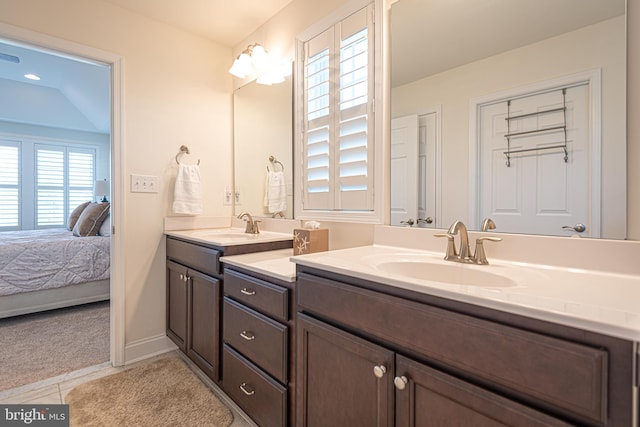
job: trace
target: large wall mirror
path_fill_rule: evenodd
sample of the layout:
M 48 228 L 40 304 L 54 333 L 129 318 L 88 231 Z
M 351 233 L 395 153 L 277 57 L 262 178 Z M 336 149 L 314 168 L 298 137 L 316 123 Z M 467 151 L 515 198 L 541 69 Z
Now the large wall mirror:
M 477 230 L 484 216 L 493 218 L 499 231 L 519 233 L 623 239 L 626 235 L 626 0 L 495 0 L 490 2 L 437 0 L 399 0 L 391 6 L 391 223 L 395 225 L 446 228 L 458 218 Z
M 292 101 L 292 76 L 288 76 L 283 83 L 268 85 L 259 84 L 253 81 L 237 89 L 233 94 L 234 109 L 234 150 L 235 210 L 236 215 L 245 211 L 255 216 L 260 216 L 293 218 L 293 206 Z

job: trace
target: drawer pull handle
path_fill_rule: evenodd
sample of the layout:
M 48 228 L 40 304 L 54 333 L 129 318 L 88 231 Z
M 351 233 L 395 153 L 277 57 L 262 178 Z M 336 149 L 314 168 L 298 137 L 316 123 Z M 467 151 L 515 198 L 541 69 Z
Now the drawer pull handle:
M 385 375 L 386 371 L 386 367 L 383 365 L 378 365 L 373 368 L 374 375 L 378 378 L 382 378 Z
M 252 296 L 256 294 L 257 293 L 253 290 L 248 290 L 247 288 L 243 288 L 242 290 L 241 288 L 241 293 L 248 296 Z
M 245 331 L 240 332 L 240 336 L 246 340 L 250 341 L 255 339 L 255 335 L 253 333 Z
M 247 390 L 246 387 L 246 383 L 242 383 L 239 387 L 247 396 L 250 396 L 254 394 L 256 392 L 253 390 Z
M 408 384 L 408 380 L 406 376 L 400 376 L 394 378 L 394 383 L 395 387 L 399 390 L 404 390 L 407 384 Z

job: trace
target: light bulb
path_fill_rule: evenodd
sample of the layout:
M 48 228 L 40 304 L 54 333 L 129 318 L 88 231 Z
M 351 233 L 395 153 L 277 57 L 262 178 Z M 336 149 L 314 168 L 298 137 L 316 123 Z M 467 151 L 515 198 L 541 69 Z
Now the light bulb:
M 252 54 L 251 56 L 254 67 L 258 69 L 262 69 L 267 67 L 269 63 L 269 57 L 267 52 L 260 44 L 255 44 L 252 50 Z

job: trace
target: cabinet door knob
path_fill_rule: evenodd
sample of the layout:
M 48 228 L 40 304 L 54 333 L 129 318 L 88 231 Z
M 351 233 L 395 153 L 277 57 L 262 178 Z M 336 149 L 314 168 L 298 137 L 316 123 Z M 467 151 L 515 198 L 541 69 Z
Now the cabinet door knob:
M 247 385 L 246 383 L 242 383 L 239 387 L 247 396 L 250 396 L 254 394 L 256 392 L 253 390 L 249 390 L 247 389 Z
M 406 376 L 399 376 L 394 378 L 394 383 L 395 387 L 399 390 L 404 390 L 407 384 L 408 384 L 408 380 Z
M 253 290 L 250 290 L 246 288 L 242 288 L 240 292 L 245 295 L 252 296 L 256 294 L 257 293 Z
M 184 281 L 184 275 L 182 274 L 179 275 L 180 280 Z
M 386 371 L 386 367 L 383 365 L 378 365 L 373 368 L 374 375 L 378 378 L 382 378 L 385 375 Z
M 255 335 L 251 332 L 246 331 L 242 331 L 240 334 L 240 336 L 246 340 L 250 341 L 255 339 Z

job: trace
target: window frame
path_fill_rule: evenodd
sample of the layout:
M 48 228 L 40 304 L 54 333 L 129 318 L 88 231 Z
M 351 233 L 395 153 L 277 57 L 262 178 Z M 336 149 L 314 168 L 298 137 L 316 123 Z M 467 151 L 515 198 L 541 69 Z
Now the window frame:
M 388 185 L 384 184 L 385 167 L 388 157 L 384 135 L 384 113 L 386 109 L 382 104 L 383 94 L 385 86 L 382 82 L 383 58 L 382 42 L 385 23 L 382 0 L 354 0 L 324 19 L 316 23 L 296 37 L 296 63 L 294 94 L 295 103 L 294 136 L 294 181 L 296 192 L 294 199 L 294 215 L 296 219 L 308 219 L 383 224 L 388 218 L 385 208 L 388 198 Z M 373 120 L 368 141 L 371 147 L 368 159 L 372 164 L 370 169 L 372 176 L 369 181 L 372 185 L 370 210 L 333 210 L 304 207 L 305 193 L 304 181 L 306 160 L 304 156 L 305 131 L 305 65 L 303 60 L 305 56 L 305 43 L 340 23 L 350 16 L 366 7 L 370 7 L 373 20 L 371 32 L 366 36 L 373 41 L 368 44 L 372 50 L 372 61 L 369 65 L 372 69 L 372 78 L 370 83 L 369 100 L 371 108 L 368 120 Z M 336 164 L 331 162 L 330 167 L 335 170 Z M 333 201 L 328 209 L 334 209 Z

